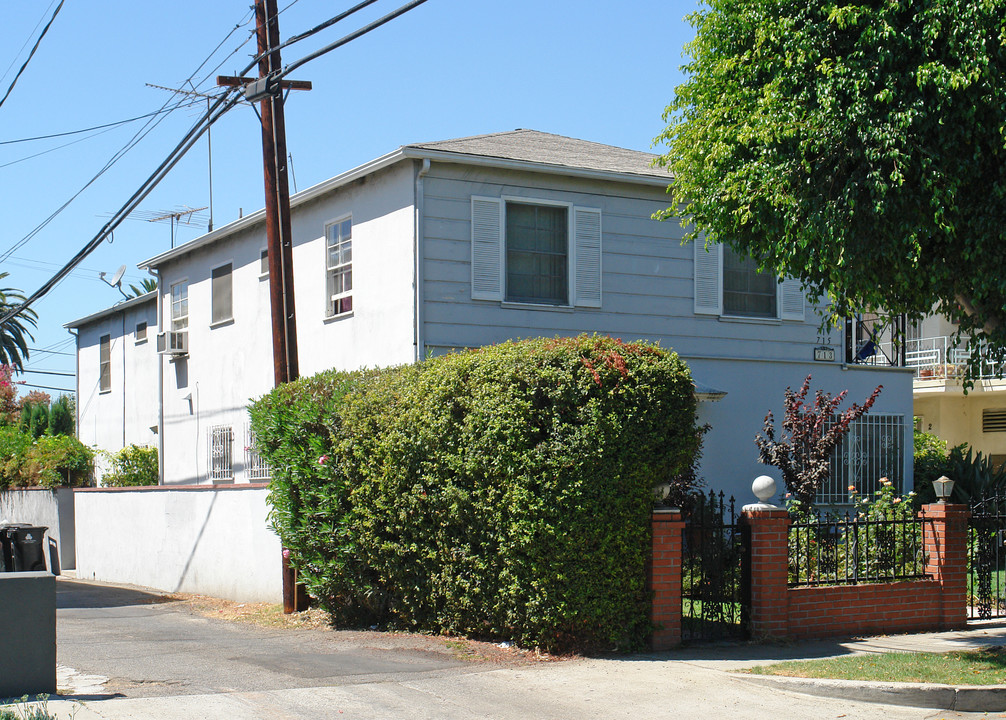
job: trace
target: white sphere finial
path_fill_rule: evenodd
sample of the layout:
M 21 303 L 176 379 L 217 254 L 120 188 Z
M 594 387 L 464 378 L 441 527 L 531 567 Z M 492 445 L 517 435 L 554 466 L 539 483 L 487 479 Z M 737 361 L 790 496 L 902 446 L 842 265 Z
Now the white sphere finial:
M 743 506 L 743 511 L 749 511 L 779 510 L 780 508 L 767 502 L 776 494 L 777 486 L 776 480 L 769 476 L 763 475 L 756 478 L 752 484 L 752 491 L 760 502 Z

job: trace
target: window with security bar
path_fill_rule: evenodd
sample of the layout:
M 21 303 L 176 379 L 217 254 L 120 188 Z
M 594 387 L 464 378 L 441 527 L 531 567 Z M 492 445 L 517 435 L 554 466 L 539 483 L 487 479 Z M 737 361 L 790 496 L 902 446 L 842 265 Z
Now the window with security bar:
M 881 477 L 889 479 L 900 494 L 904 491 L 905 416 L 900 414 L 870 413 L 860 417 L 850 425 L 849 430 L 832 454 L 830 478 L 818 495 L 818 504 L 849 504 L 852 500 L 851 487 L 860 496 L 870 496 L 881 487 L 880 483 Z
M 208 466 L 210 479 L 215 482 L 233 481 L 233 430 L 231 426 L 223 425 L 218 425 L 208 428 L 208 449 L 209 453 Z
M 258 480 L 267 480 L 271 478 L 271 469 L 269 465 L 259 452 L 256 447 L 255 437 L 250 425 L 246 425 L 245 432 L 245 467 L 247 470 L 249 479 L 253 481 Z

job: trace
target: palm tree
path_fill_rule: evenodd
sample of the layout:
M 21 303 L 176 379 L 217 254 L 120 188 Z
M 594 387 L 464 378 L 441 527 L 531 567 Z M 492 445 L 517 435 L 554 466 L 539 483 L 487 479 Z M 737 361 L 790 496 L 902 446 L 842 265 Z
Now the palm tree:
M 27 327 L 37 327 L 37 314 L 29 308 L 24 310 L 18 315 L 11 318 L 0 324 L 0 363 L 12 365 L 19 373 L 24 371 L 24 363 L 29 357 L 27 342 L 34 339 Z M 0 316 L 6 315 L 11 310 L 25 301 L 25 297 L 21 291 L 11 288 L 0 288 Z M 3 271 L 0 275 L 0 281 L 4 280 L 9 274 Z
M 143 278 L 141 281 L 139 286 L 130 284 L 130 289 L 134 297 L 138 297 L 153 291 L 157 289 L 158 286 L 157 281 L 152 278 Z

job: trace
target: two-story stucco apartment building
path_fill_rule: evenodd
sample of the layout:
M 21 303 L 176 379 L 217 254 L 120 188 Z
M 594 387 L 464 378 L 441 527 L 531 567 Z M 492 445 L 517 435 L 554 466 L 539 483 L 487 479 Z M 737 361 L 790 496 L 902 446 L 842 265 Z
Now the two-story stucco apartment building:
M 522 337 L 594 333 L 656 341 L 677 351 L 693 369 L 702 422 L 710 424 L 700 471 L 709 485 L 747 499 L 752 478 L 771 470 L 758 464 L 754 438 L 767 411 L 781 412 L 783 391 L 813 373 L 813 386 L 862 402 L 879 383 L 886 387 L 870 416 L 857 427 L 839 458 L 828 500 L 842 502 L 849 483 L 868 491 L 882 475 L 904 482 L 911 474 L 912 376 L 909 370 L 845 364 L 844 332 L 824 330 L 797 283 L 758 274 L 751 262 L 720 246 L 681 245 L 681 226 L 651 219 L 668 201 L 666 172 L 652 166 L 653 155 L 524 129 L 511 132 L 406 146 L 299 193 L 292 198 L 293 255 L 300 370 L 305 376 L 325 369 L 412 363 L 430 355 Z M 264 211 L 259 211 L 140 264 L 158 278 L 159 291 L 68 324 L 77 334 L 80 439 L 112 451 L 131 441 L 159 445 L 163 483 L 171 485 L 253 481 L 269 476 L 251 449 L 246 408 L 250 400 L 270 390 L 273 379 Z

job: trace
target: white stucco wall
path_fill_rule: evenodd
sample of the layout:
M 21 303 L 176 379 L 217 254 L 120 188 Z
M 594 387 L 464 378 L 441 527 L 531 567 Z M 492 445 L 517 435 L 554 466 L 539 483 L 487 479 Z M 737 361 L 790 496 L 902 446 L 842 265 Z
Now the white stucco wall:
M 266 488 L 258 486 L 234 486 L 221 488 L 84 489 L 75 491 L 75 511 L 77 534 L 77 573 L 80 578 L 135 584 L 170 592 L 189 592 L 245 602 L 282 602 L 281 549 L 279 539 L 267 526 Z
M 52 567 L 51 559 L 47 557 L 51 571 L 73 569 L 75 564 L 74 494 L 71 488 L 59 488 L 53 490 L 38 488 L 0 490 L 0 525 L 7 523 L 23 523 L 46 527 L 46 547 L 50 538 L 56 543 L 58 555 L 58 568 Z
M 414 336 L 413 165 L 405 162 L 295 208 L 292 214 L 294 272 L 300 373 L 307 376 L 329 368 L 352 369 L 367 366 L 386 366 L 411 362 L 415 356 Z M 248 402 L 268 392 L 274 384 L 268 278 L 260 273 L 260 253 L 266 246 L 265 229 L 261 223 L 159 266 L 162 297 L 162 329 L 170 326 L 170 287 L 183 279 L 188 282 L 188 357 L 160 360 L 164 369 L 164 483 L 169 484 L 210 483 L 208 467 L 209 428 L 220 425 L 234 428 L 234 482 L 249 482 L 244 452 Z M 353 313 L 327 319 L 326 224 L 352 215 Z M 211 269 L 232 263 L 233 321 L 211 326 Z
M 121 309 L 112 308 L 93 320 L 77 328 L 78 375 L 77 380 L 77 414 L 78 437 L 85 445 L 113 453 L 130 444 L 157 446 L 157 408 L 156 299 L 152 296 L 144 301 L 133 301 Z M 100 390 L 100 337 L 110 335 L 110 390 Z M 142 321 L 147 323 L 146 339 L 137 337 L 136 328 Z M 103 464 L 100 454 L 97 460 L 99 480 Z
M 693 376 L 727 394 L 722 400 L 699 402 L 699 422 L 710 424 L 711 430 L 705 437 L 700 473 L 708 487 L 735 496 L 739 506 L 756 500 L 751 491 L 751 481 L 760 474 L 777 478 L 780 492 L 784 492 L 780 473 L 776 468 L 759 464 L 755 436 L 762 431 L 766 413 L 772 410 L 778 432 L 783 413 L 783 397 L 787 386 L 797 391 L 808 374 L 812 375 L 808 400 L 812 402 L 816 390 L 823 390 L 834 396 L 845 390 L 849 390 L 841 410 L 854 402 L 861 405 L 880 383 L 884 386 L 871 412 L 902 415 L 903 419 L 903 476 L 906 492 L 912 489 L 911 471 L 912 457 L 912 371 L 897 368 L 881 369 L 823 363 L 794 363 L 748 360 L 742 362 L 720 359 L 688 358 Z

